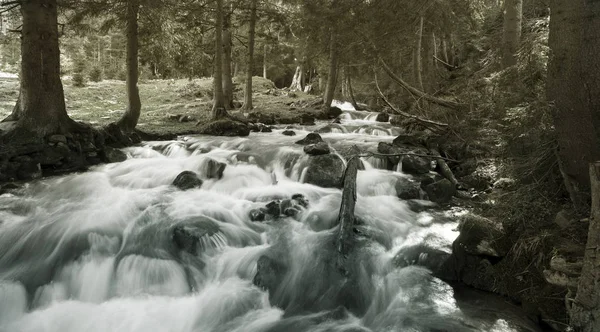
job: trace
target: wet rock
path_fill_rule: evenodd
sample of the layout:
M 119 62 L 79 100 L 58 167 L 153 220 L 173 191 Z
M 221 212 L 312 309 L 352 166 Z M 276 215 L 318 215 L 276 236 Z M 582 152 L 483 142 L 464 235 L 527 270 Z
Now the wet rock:
M 401 157 L 402 166 L 402 170 L 404 173 L 417 175 L 430 173 L 431 169 L 431 159 L 429 158 L 408 154 Z
M 37 162 L 28 157 L 24 158 L 19 158 L 19 167 L 17 171 L 17 176 L 19 180 L 26 180 L 26 181 L 38 179 L 42 177 L 42 171 L 40 163 Z
M 305 126 L 315 125 L 315 118 L 313 115 L 309 114 L 302 114 L 300 119 L 299 124 Z
M 323 141 L 322 137 L 317 133 L 308 133 L 306 137 L 298 141 L 296 141 L 296 144 L 304 145 L 315 144 Z
M 221 179 L 223 175 L 226 165 L 225 163 L 219 162 L 213 159 L 209 159 L 206 166 L 206 178 L 211 179 Z
M 330 119 L 334 119 L 341 115 L 343 112 L 339 107 L 333 106 L 334 107 L 330 107 L 326 113 L 327 117 Z
M 504 234 L 504 230 L 501 223 L 473 214 L 467 214 L 461 218 L 459 225 L 460 236 L 454 241 L 462 246 L 468 254 L 480 256 L 497 257 L 501 257 L 505 256 L 509 249 L 503 242 Z
M 431 178 L 427 178 L 427 180 L 422 181 L 421 184 L 422 189 L 427 193 L 429 200 L 436 203 L 440 204 L 444 204 L 449 203 L 456 192 L 456 186 L 451 182 L 447 179 L 443 179 L 435 181 L 431 180 Z
M 290 198 L 295 201 L 296 201 L 297 204 L 305 208 L 308 208 L 309 202 L 302 194 L 295 194 Z
M 68 156 L 69 152 L 65 152 L 63 149 L 52 146 L 48 146 L 47 148 L 40 152 L 35 155 L 34 159 L 38 161 L 42 166 L 57 166 L 62 164 L 62 160 L 67 156 Z
M 284 130 L 282 133 L 283 135 L 288 136 L 294 136 L 297 134 L 292 130 Z
M 422 266 L 427 268 L 432 271 L 435 276 L 440 273 L 446 261 L 450 256 L 450 254 L 441 250 L 428 247 L 425 245 L 416 245 L 403 248 L 394 256 L 394 265 L 400 268 L 413 265 Z
M 380 142 L 377 148 L 377 152 L 382 154 L 389 155 L 383 157 L 389 161 L 392 166 L 394 166 L 398 164 L 402 158 L 402 154 L 409 152 L 407 149 L 398 147 L 391 144 L 390 143 Z
M 254 209 L 249 212 L 249 216 L 251 221 L 256 222 L 261 222 L 266 220 L 266 212 L 264 208 L 259 208 L 261 209 Z
M 403 177 L 401 177 L 396 181 L 395 187 L 398 198 L 403 199 L 401 200 L 419 199 L 421 195 L 421 192 L 419 183 Z
M 330 123 L 330 124 L 324 126 L 316 130 L 316 132 L 321 133 L 342 133 L 346 132 L 346 130 L 342 125 L 334 123 Z
M 312 156 L 309 158 L 308 165 L 308 169 L 306 173 L 305 180 L 306 183 L 328 188 L 340 188 L 342 184 L 341 183 L 344 171 L 344 164 L 341 158 L 334 154 L 325 154 L 327 155 Z
M 122 162 L 126 160 L 127 160 L 127 155 L 119 149 L 115 149 L 110 147 L 105 147 L 104 150 L 104 158 L 103 158 L 105 162 L 110 163 Z
M 253 132 L 272 132 L 272 128 L 264 124 L 260 123 L 253 123 L 255 124 L 250 124 L 249 127 L 252 133 Z
M 391 125 L 399 127 L 402 127 L 403 125 L 403 117 L 397 115 L 393 115 L 392 117 L 391 115 L 389 121 Z
M 173 228 L 172 238 L 178 249 L 185 251 L 194 255 L 207 248 L 202 247 L 206 245 L 204 239 L 207 239 L 215 235 L 221 231 L 217 223 L 207 219 L 200 219 L 196 220 L 191 220 L 184 223 Z
M 248 136 L 250 132 L 249 127 L 245 123 L 238 121 L 230 119 L 223 119 L 219 120 L 213 121 L 202 126 L 199 131 L 200 134 L 218 136 Z
M 255 123 L 262 123 L 268 125 L 272 125 L 276 124 L 275 116 L 272 114 L 265 114 L 261 112 L 257 111 L 253 111 L 249 113 L 247 118 L 251 121 Z
M 262 289 L 269 291 L 270 294 L 273 294 L 277 289 L 281 283 L 287 271 L 287 267 L 281 263 L 270 257 L 263 255 L 258 259 L 257 264 L 257 272 L 253 280 L 253 284 Z
M 390 117 L 389 114 L 382 112 L 378 114 L 375 121 L 380 122 L 386 122 L 390 121 Z
M 172 185 L 182 190 L 187 190 L 195 188 L 199 188 L 202 186 L 203 182 L 198 176 L 195 172 L 189 171 L 183 171 L 176 177 L 172 183 Z
M 10 192 L 14 191 L 15 190 L 20 189 L 20 187 L 18 184 L 11 182 L 8 183 L 0 185 L 0 195 Z
M 250 211 L 249 216 L 252 221 L 258 221 L 260 222 L 275 219 L 282 217 L 296 217 L 302 211 L 308 207 L 308 200 L 301 194 L 294 194 L 291 199 L 275 200 L 270 202 L 263 207 L 258 209 L 254 209 Z
M 329 154 L 330 153 L 330 149 L 328 144 L 324 142 L 319 142 L 319 143 L 307 145 L 303 149 L 306 154 L 312 155 L 314 155 L 312 156 Z

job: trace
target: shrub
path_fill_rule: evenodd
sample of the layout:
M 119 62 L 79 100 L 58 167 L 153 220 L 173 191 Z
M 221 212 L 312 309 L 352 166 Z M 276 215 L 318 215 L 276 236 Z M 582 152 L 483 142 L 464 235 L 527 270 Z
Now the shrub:
M 102 81 L 102 70 L 97 66 L 93 66 L 89 73 L 89 77 L 90 81 L 94 82 L 98 82 Z
M 82 57 L 78 57 L 80 58 L 75 59 L 72 78 L 73 84 L 73 85 L 77 87 L 81 87 L 85 86 L 85 78 L 84 73 L 86 64 L 85 63 L 85 59 Z

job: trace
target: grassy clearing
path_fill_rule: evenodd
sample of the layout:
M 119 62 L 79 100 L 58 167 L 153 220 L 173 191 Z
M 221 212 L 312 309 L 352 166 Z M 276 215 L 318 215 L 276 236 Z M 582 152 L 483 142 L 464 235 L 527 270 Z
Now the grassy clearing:
M 159 80 L 143 81 L 139 83 L 140 96 L 143 104 L 138 128 L 144 131 L 157 134 L 188 134 L 197 132 L 196 121 L 208 122 L 212 105 L 212 79 L 208 78 L 190 80 Z M 73 119 L 85 122 L 98 126 L 106 125 L 119 119 L 126 107 L 126 98 L 125 81 L 107 80 L 98 83 L 88 82 L 85 87 L 74 87 L 70 80 L 63 81 L 67 111 Z M 294 116 L 294 111 L 290 109 L 289 104 L 304 99 L 315 98 L 298 92 L 293 98 L 282 92 L 277 96 L 272 93 L 275 89 L 272 82 L 256 76 L 253 80 L 253 95 L 255 110 L 266 114 L 273 113 L 283 116 Z M 0 118 L 4 118 L 10 114 L 18 96 L 18 80 L 10 79 L 0 80 Z M 186 115 L 196 120 L 191 122 L 180 122 L 169 119 L 169 115 Z M 236 100 L 242 101 L 243 97 L 242 82 L 235 80 L 235 92 Z

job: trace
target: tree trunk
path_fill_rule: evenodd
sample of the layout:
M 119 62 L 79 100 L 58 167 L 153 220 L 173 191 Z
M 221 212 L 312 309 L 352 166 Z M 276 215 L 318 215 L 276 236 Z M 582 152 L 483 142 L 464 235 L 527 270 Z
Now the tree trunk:
M 420 18 L 420 23 L 417 42 L 414 58 L 415 62 L 414 68 L 415 72 L 415 76 L 416 82 L 420 88 L 421 91 L 425 91 L 424 89 L 422 75 L 423 70 L 422 67 L 422 57 L 421 52 L 422 48 L 423 30 L 424 19 L 422 15 Z
M 424 89 L 423 91 L 427 93 L 431 93 L 435 92 L 434 85 L 434 74 L 433 53 L 433 40 L 432 35 L 429 31 L 431 26 L 427 25 L 423 33 L 424 33 L 423 37 L 421 65 L 422 67 L 422 77 Z
M 267 61 L 268 45 L 265 44 L 264 46 L 263 55 L 263 78 L 267 79 Z
M 246 86 L 244 100 L 244 109 L 249 111 L 253 109 L 252 98 L 253 85 L 252 85 L 254 56 L 255 36 L 255 31 L 257 16 L 257 0 L 252 0 L 250 20 L 249 33 L 248 53 L 246 73 Z
M 558 142 L 558 155 L 566 187 L 577 210 L 581 212 L 589 210 L 590 192 L 588 164 L 600 159 L 600 76 L 596 75 L 600 64 L 600 2 L 593 2 L 552 0 L 551 5 L 550 36 L 549 35 L 550 57 L 548 68 L 547 98 L 553 106 L 554 124 Z
M 578 285 L 577 293 L 574 302 L 569 311 L 571 318 L 571 325 L 577 329 L 577 331 L 590 332 L 600 331 L 600 269 L 598 268 L 600 265 L 600 161 L 590 165 L 590 173 L 592 202 L 590 222 L 582 272 Z
M 330 108 L 334 98 L 334 94 L 336 89 L 337 84 L 338 64 L 338 49 L 337 49 L 335 33 L 333 31 L 330 37 L 330 51 L 329 68 L 329 72 L 327 82 L 323 99 L 324 103 L 323 107 L 326 109 Z
M 352 85 L 352 81 L 351 74 L 349 68 L 346 68 L 345 75 L 346 73 L 347 86 L 350 97 L 351 102 L 353 106 L 356 110 L 363 110 L 363 108 L 359 106 L 356 100 L 353 89 Z
M 232 36 L 230 28 L 230 15 L 227 15 L 223 22 L 223 65 L 222 69 L 223 81 L 222 80 L 223 88 L 223 93 L 224 101 L 226 109 L 233 109 L 233 93 L 232 70 Z
M 126 30 L 127 48 L 126 63 L 127 71 L 126 84 L 128 101 L 128 105 L 124 114 L 117 124 L 125 131 L 132 131 L 136 126 L 140 117 L 141 107 L 141 103 L 138 86 L 139 71 L 138 66 L 138 52 L 139 48 L 138 37 L 138 14 L 140 6 L 139 0 L 129 0 L 127 3 L 127 25 Z
M 520 42 L 522 23 L 522 14 L 523 0 L 505 0 L 504 7 L 504 18 L 502 50 L 502 63 L 504 68 L 512 66 L 516 64 L 516 54 L 518 50 Z
M 41 136 L 56 133 L 65 133 L 73 129 L 76 123 L 68 117 L 65 104 L 63 87 L 60 77 L 60 55 L 58 37 L 57 10 L 57 0 L 31 0 L 22 2 L 21 9 L 22 16 L 21 63 L 21 77 L 19 98 L 9 120 L 18 121 L 16 126 Z
M 347 271 L 346 264 L 346 259 L 351 249 L 354 232 L 355 218 L 354 214 L 357 197 L 356 190 L 357 184 L 356 184 L 359 161 L 358 157 L 354 156 L 348 160 L 343 179 L 342 199 L 338 216 L 338 223 L 340 226 L 337 242 L 338 260 L 337 264 L 339 269 Z
M 294 75 L 293 80 L 290 86 L 290 90 L 293 91 L 303 91 L 303 79 L 304 81 L 303 75 L 304 71 L 303 64 L 299 63 L 297 67 Z
M 225 113 L 225 106 L 223 89 L 222 78 L 223 45 L 222 41 L 223 21 L 223 0 L 216 0 L 217 10 L 216 8 L 215 35 L 215 50 L 214 73 L 214 78 L 213 82 L 214 90 L 212 115 L 213 121 L 223 117 Z

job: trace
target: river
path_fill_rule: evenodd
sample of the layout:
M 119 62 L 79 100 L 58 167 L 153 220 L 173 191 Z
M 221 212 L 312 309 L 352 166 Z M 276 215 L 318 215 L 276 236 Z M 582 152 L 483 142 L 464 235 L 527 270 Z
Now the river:
M 387 169 L 384 159 L 363 158 L 364 169 L 358 173 L 356 215 L 366 229 L 379 237 L 356 250 L 357 281 L 352 293 L 364 310 L 348 310 L 337 306 L 331 291 L 339 280 L 328 271 L 331 242 L 342 191 L 303 183 L 308 157 L 295 142 L 316 128 L 324 127 L 322 123 L 314 127 L 295 127 L 296 136 L 283 136 L 281 127 L 270 133 L 253 133 L 248 138 L 186 137 L 170 142 L 150 142 L 124 149 L 129 158 L 123 162 L 95 167 L 87 172 L 31 182 L 18 192 L 0 195 L 0 331 L 14 332 L 123 331 L 454 331 L 539 331 L 514 305 L 501 298 L 450 285 L 432 276 L 426 268 L 412 265 L 397 267 L 394 258 L 401 249 L 421 245 L 449 253 L 456 235 L 456 217 L 464 212 L 459 209 L 414 211 L 409 203 L 397 198 L 395 185 L 398 179 L 411 176 Z M 374 114 L 353 111 L 346 106 L 340 122 L 321 136 L 338 153 L 354 145 L 373 152 L 379 142 L 390 142 L 399 132 L 387 123 L 376 123 Z M 251 222 L 249 213 L 276 199 L 289 198 L 300 193 L 309 204 L 296 215 L 263 222 Z M 276 294 L 271 294 L 253 284 L 259 258 L 266 254 L 286 262 L 287 269 Z M 221 179 L 205 179 L 201 188 L 183 191 L 170 185 L 179 172 L 191 170 L 205 175 L 209 159 L 227 163 Z M 173 244 L 173 230 L 182 225 L 204 232 L 197 249 L 188 253 Z

